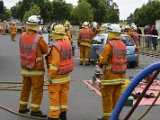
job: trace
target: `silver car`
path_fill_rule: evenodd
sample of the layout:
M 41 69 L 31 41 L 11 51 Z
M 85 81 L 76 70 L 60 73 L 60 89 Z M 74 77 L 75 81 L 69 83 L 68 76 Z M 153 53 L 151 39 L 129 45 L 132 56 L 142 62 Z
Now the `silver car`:
M 130 67 L 135 67 L 138 60 L 139 55 L 137 49 L 136 50 L 136 45 L 132 38 L 128 35 L 124 34 L 121 34 L 120 40 L 121 40 L 125 43 L 127 51 L 127 62 Z M 102 52 L 107 41 L 108 37 L 108 33 L 102 33 L 97 35 L 93 38 L 91 47 L 90 52 L 90 62 L 96 62 L 98 59 L 98 54 Z

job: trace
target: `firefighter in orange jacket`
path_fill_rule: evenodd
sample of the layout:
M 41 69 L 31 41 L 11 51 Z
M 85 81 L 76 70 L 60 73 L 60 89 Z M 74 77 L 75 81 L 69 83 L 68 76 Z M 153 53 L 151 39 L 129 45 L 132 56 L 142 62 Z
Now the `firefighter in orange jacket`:
M 84 22 L 82 26 L 82 29 L 80 29 L 77 43 L 78 45 L 79 47 L 80 45 L 80 58 L 79 65 L 83 65 L 83 61 L 85 61 L 85 65 L 89 65 L 89 54 L 91 45 L 90 32 L 90 31 L 88 27 L 88 22 Z
M 99 32 L 98 25 L 96 22 L 93 22 L 91 26 L 90 33 L 90 37 L 91 41 Z
M 130 35 L 131 37 L 134 41 L 136 45 L 136 49 L 139 54 L 140 50 L 140 46 L 139 41 L 140 39 L 137 32 L 137 26 L 133 24 L 132 26 L 131 24 L 131 29 L 128 25 L 125 29 L 126 34 Z M 135 64 L 138 66 L 139 64 L 139 57 Z
M 7 24 L 6 26 L 6 21 L 3 21 L 2 26 L 2 33 L 5 34 L 6 32 Z
M 17 28 L 14 22 L 12 22 L 10 26 L 11 38 L 12 41 L 15 41 L 16 36 Z
M 72 48 L 71 44 L 68 39 L 66 35 L 65 28 L 62 26 L 64 25 L 56 25 L 54 28 L 53 34 L 53 38 L 57 41 L 52 45 L 51 49 L 46 58 L 48 70 L 48 82 L 49 80 L 48 87 L 50 103 L 50 107 L 48 120 L 67 120 L 67 116 L 66 115 L 68 107 L 68 95 L 70 79 L 70 74 L 69 74 L 73 69 L 73 65 Z
M 20 50 L 21 70 L 21 74 L 23 77 L 23 86 L 21 92 L 20 100 L 19 113 L 26 113 L 30 111 L 30 109 L 27 108 L 29 98 L 31 89 L 32 87 L 32 98 L 30 108 L 31 108 L 31 116 L 43 117 L 47 117 L 45 114 L 44 116 L 40 110 L 40 105 L 42 100 L 43 94 L 44 74 L 45 74 L 43 58 L 43 54 L 47 54 L 48 52 L 48 48 L 44 40 L 41 35 L 38 34 L 39 28 L 39 24 L 40 20 L 37 15 L 33 15 L 28 18 L 26 29 L 27 29 L 27 32 L 22 33 L 22 34 L 19 45 Z
M 67 20 L 64 24 L 65 29 L 66 31 L 66 35 L 71 43 L 72 46 L 73 43 L 72 38 L 72 34 L 70 30 L 70 26 L 71 26 L 69 22 Z
M 121 41 L 119 40 L 120 36 L 120 31 L 121 31 L 120 27 L 116 24 L 112 24 L 110 27 L 110 30 L 113 30 L 109 32 L 109 36 L 107 44 L 105 46 L 103 51 L 100 56 L 100 63 L 103 64 L 103 69 L 104 69 L 102 78 L 101 87 L 102 98 L 103 112 L 103 117 L 98 119 L 99 120 L 109 120 L 109 119 L 116 104 L 121 94 L 121 87 L 125 82 L 126 74 L 125 76 L 126 70 L 126 48 L 125 44 Z

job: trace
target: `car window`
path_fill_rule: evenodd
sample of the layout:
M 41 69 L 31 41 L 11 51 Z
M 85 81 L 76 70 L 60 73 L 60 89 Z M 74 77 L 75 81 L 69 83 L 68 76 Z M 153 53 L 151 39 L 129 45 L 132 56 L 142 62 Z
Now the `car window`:
M 125 43 L 126 46 L 134 46 L 135 45 L 132 39 L 128 36 L 121 36 L 120 39 L 121 40 Z

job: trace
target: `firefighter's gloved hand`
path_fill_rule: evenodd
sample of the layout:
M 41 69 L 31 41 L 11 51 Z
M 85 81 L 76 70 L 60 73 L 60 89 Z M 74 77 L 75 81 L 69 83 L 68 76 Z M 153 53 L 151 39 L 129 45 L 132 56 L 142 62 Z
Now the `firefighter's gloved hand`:
M 81 42 L 77 41 L 77 46 L 80 47 L 80 43 Z
M 52 83 L 52 79 L 48 76 L 45 78 L 48 80 L 45 80 L 49 83 Z

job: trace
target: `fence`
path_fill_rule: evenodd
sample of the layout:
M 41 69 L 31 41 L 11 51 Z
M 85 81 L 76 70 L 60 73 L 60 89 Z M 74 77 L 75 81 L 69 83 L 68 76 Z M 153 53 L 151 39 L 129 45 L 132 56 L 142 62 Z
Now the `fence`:
M 139 34 L 140 39 L 139 44 L 140 42 L 140 46 L 142 49 L 153 50 L 160 50 L 160 39 L 158 39 L 158 36 L 152 35 L 145 35 Z

